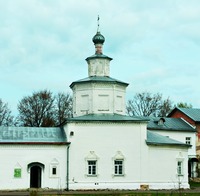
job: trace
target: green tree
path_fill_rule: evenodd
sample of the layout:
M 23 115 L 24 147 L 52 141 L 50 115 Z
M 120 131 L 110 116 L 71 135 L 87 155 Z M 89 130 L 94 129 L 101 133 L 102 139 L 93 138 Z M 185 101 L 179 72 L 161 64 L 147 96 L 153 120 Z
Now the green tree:
M 193 107 L 192 104 L 184 102 L 180 102 L 176 104 L 175 107 L 184 108 L 192 108 Z

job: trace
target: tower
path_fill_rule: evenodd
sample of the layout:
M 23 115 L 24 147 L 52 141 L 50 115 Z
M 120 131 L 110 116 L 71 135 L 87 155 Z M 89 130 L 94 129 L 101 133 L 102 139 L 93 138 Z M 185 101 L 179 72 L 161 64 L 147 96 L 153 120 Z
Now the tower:
M 70 86 L 73 92 L 73 117 L 91 114 L 118 114 L 125 115 L 125 98 L 127 83 L 120 81 L 110 77 L 110 64 L 111 58 L 103 54 L 103 45 L 105 41 L 104 36 L 100 33 L 99 28 L 99 23 L 97 31 L 92 40 L 95 46 L 95 54 L 91 56 L 86 58 L 88 66 L 88 77 L 77 81 L 72 82 Z

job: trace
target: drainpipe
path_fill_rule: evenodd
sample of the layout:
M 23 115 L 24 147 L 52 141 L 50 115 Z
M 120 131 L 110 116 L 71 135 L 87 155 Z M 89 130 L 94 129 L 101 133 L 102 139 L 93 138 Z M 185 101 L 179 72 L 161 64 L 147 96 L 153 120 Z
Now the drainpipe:
M 67 169 L 66 182 L 66 191 L 69 191 L 69 150 L 70 144 L 68 144 L 67 147 Z

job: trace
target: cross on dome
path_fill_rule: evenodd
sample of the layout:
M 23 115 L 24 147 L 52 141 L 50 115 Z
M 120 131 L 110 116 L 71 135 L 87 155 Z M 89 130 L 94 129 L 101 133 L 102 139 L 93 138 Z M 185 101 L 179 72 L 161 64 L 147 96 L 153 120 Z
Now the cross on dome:
M 99 28 L 99 21 L 100 19 L 98 15 L 97 22 L 97 32 L 95 36 L 94 36 L 92 40 L 95 46 L 95 54 L 102 54 L 102 46 L 105 41 L 105 40 L 104 36 L 100 33 Z

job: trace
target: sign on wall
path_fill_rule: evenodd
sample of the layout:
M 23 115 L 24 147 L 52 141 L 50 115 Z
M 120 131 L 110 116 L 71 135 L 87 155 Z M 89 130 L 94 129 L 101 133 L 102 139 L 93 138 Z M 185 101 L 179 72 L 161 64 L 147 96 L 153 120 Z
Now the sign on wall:
M 21 178 L 21 168 L 15 168 L 14 171 L 14 177 L 17 178 Z

